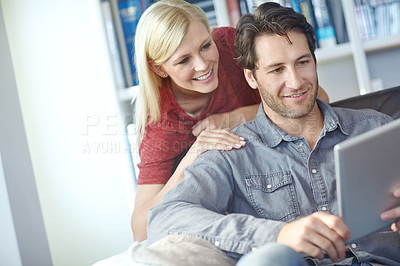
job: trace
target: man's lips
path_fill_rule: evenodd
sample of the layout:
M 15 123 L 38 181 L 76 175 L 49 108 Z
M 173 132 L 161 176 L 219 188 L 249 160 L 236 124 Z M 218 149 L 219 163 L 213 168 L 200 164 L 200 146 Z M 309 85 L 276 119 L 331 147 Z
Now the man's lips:
M 307 91 L 295 94 L 287 95 L 283 97 L 287 98 L 295 98 L 303 96 L 306 92 Z

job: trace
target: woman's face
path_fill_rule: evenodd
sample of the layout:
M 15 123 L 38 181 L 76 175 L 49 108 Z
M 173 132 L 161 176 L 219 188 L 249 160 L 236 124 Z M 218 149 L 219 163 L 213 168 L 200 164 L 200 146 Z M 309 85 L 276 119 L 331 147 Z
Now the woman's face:
M 161 70 L 165 72 L 171 79 L 172 89 L 181 91 L 179 93 L 194 95 L 198 93 L 206 94 L 215 90 L 218 85 L 218 68 L 219 54 L 216 46 L 212 38 L 204 25 L 198 21 L 193 21 L 190 25 L 188 30 L 174 54 L 164 63 L 161 66 Z

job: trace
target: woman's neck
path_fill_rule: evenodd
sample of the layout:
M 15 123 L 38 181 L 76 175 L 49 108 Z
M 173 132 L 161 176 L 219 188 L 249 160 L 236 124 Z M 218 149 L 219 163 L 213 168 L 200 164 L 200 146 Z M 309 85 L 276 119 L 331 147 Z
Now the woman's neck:
M 207 108 L 210 102 L 212 96 L 212 92 L 204 94 L 199 92 L 191 91 L 184 92 L 181 90 L 176 89 L 172 88 L 172 92 L 178 104 L 182 109 L 184 112 L 193 117 L 196 117 L 202 114 Z

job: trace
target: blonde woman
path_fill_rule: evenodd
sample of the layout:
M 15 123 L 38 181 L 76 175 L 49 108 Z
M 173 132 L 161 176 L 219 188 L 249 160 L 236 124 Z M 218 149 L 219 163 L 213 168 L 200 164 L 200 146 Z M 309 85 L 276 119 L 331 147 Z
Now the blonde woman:
M 223 150 L 238 149 L 245 145 L 245 140 L 229 131 L 241 123 L 254 119 L 261 101 L 257 90 L 252 89 L 246 82 L 242 70 L 235 60 L 234 43 L 235 29 L 227 27 L 211 29 L 205 14 L 199 7 L 180 0 L 164 0 L 151 5 L 143 14 L 138 24 L 135 42 L 135 52 L 140 88 L 140 94 L 137 100 L 136 115 L 140 160 L 139 166 L 138 186 L 132 220 L 132 227 L 135 241 L 141 241 L 147 238 L 146 228 L 148 210 L 161 202 L 162 196 L 179 183 L 183 178 L 184 169 L 195 161 L 200 154 L 208 150 Z M 323 99 L 328 100 L 325 92 L 321 89 Z

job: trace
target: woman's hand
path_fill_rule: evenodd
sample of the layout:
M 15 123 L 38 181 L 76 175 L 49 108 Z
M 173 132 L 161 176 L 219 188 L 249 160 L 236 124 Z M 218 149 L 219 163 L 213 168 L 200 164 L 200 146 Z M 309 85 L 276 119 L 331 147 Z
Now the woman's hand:
M 231 132 L 229 128 L 219 129 L 212 129 L 208 128 L 205 130 L 201 131 L 199 135 L 194 143 L 189 150 L 184 159 L 185 159 L 187 165 L 192 164 L 199 155 L 208 150 L 227 150 L 238 149 L 242 147 L 246 144 L 244 138 L 237 135 Z
M 398 232 L 400 233 L 400 206 L 398 206 L 381 214 L 381 219 L 384 221 L 394 219 L 398 220 L 393 223 L 392 222 L 391 228 L 393 231 Z M 396 198 L 400 198 L 400 186 L 393 191 L 393 196 Z

